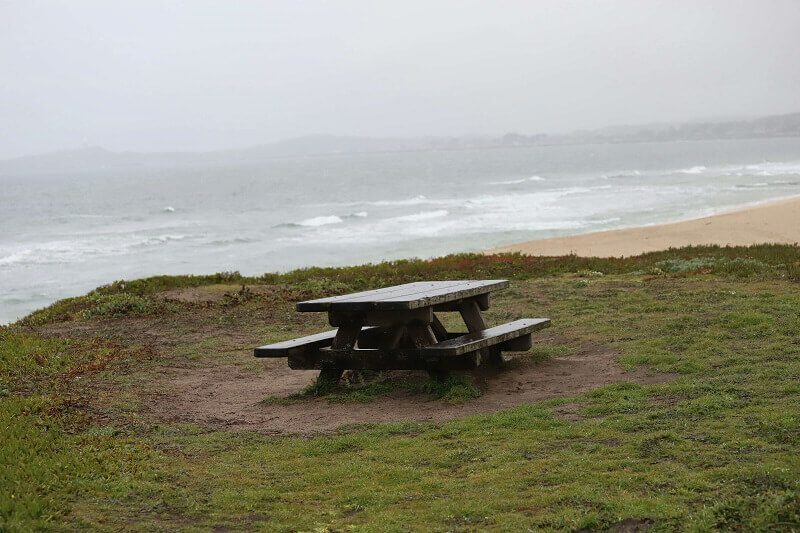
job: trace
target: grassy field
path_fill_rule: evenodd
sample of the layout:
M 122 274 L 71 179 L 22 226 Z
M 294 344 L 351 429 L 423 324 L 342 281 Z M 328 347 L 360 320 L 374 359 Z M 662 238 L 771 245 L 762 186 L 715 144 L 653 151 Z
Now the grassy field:
M 311 269 L 252 278 L 230 273 L 207 276 L 169 276 L 114 283 L 77 298 L 64 300 L 0 330 L 0 531 L 76 529 L 334 531 L 617 530 L 637 526 L 655 531 L 800 531 L 800 247 L 760 246 L 747 248 L 687 248 L 615 260 L 466 255 L 338 269 Z M 590 343 L 615 348 L 624 368 L 647 367 L 676 376 L 663 384 L 617 383 L 581 394 L 441 423 L 411 421 L 343 427 L 333 435 L 280 436 L 153 419 L 138 392 L 154 387 L 163 366 L 203 366 L 238 355 L 242 367 L 258 373 L 260 362 L 242 357 L 253 345 L 322 330 L 323 318 L 293 313 L 296 300 L 424 279 L 511 278 L 511 288 L 500 294 L 487 316 L 492 323 L 524 316 L 549 316 L 553 321 L 552 335 L 535 351 L 535 357 L 568 356 L 580 345 Z M 386 383 L 346 386 L 331 391 L 331 401 L 368 402 L 402 384 Z M 445 387 L 417 388 L 414 393 L 469 403 L 477 392 L 463 375 Z M 204 298 L 186 298 L 196 288 Z

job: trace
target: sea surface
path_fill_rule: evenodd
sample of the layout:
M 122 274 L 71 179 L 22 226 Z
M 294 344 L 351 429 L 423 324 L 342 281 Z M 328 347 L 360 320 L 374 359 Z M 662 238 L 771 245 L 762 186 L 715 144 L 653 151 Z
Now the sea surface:
M 398 258 L 434 256 L 454 252 L 475 251 L 526 240 L 658 223 L 702 216 L 740 206 L 800 194 L 800 138 L 746 140 L 552 146 L 299 157 L 198 168 L 151 168 L 78 173 L 0 176 L 0 323 L 7 323 L 63 297 L 78 295 L 114 280 L 160 274 L 207 273 L 236 270 L 249 275 L 315 265 L 349 265 Z

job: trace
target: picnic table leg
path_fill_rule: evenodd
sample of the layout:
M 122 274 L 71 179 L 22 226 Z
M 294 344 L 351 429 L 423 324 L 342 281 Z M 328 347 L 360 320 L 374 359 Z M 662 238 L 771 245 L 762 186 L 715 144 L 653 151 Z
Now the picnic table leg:
M 446 329 L 437 316 L 433 313 L 433 321 L 430 326 L 438 342 L 444 341 L 448 339 L 448 333 Z
M 331 348 L 337 350 L 350 349 L 354 347 L 358 336 L 363 325 L 359 323 L 352 323 L 340 326 L 332 343 Z M 343 374 L 344 368 L 334 363 L 323 364 L 318 379 L 334 383 L 338 383 Z
M 438 327 L 431 324 L 416 323 L 408 326 L 407 331 L 408 336 L 413 344 L 414 348 L 419 348 L 435 344 L 441 340 L 436 333 Z M 435 367 L 431 367 L 426 369 L 431 378 L 441 381 L 445 380 L 448 375 L 447 371 Z M 438 323 L 438 319 L 433 319 Z M 441 329 L 444 329 L 442 325 Z
M 481 313 L 478 302 L 474 299 L 464 300 L 459 311 L 470 333 L 481 331 L 487 329 L 487 325 Z M 492 348 L 485 348 L 480 351 L 481 355 L 481 359 L 486 361 L 493 366 L 497 368 L 502 368 L 505 363 L 499 350 Z

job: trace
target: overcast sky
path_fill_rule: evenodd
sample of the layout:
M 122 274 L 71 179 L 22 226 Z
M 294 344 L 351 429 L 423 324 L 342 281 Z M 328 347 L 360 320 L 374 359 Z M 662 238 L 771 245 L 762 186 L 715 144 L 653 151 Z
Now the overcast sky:
M 0 158 L 97 144 L 115 150 L 200 150 L 245 146 L 310 133 L 377 136 L 449 135 L 556 132 L 615 124 L 768 114 L 800 111 L 800 1 L 625 1 L 606 2 L 484 1 L 244 2 L 58 1 L 0 0 Z

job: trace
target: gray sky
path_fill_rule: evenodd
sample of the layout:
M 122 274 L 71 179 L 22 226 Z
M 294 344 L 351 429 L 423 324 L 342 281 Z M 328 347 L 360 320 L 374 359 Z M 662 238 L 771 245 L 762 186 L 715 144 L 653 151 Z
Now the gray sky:
M 200 150 L 244 146 L 310 133 L 387 136 L 556 132 L 616 124 L 779 113 L 800 110 L 800 1 L 625 1 L 605 2 L 485 1 L 317 2 L 283 1 L 237 2 L 68 1 L 0 0 L 0 158 L 89 145 L 119 150 Z

